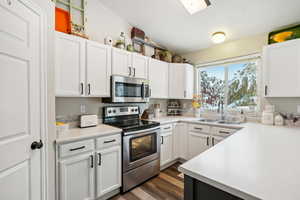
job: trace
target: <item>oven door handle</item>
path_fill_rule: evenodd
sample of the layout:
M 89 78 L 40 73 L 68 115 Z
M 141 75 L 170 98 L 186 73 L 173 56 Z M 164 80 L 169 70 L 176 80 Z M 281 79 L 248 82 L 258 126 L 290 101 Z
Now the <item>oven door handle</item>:
M 131 135 L 145 135 L 152 131 L 156 131 L 157 129 L 157 131 L 161 129 L 160 128 L 159 126 L 157 127 L 152 128 L 136 131 L 128 132 L 124 132 L 125 137 L 126 136 Z

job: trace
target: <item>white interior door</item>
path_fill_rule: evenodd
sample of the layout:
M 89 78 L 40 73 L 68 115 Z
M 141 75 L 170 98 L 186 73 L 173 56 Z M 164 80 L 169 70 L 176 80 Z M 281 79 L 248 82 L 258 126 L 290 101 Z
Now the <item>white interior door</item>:
M 43 120 L 41 109 L 43 105 L 41 101 L 41 93 L 43 86 L 41 79 L 42 64 L 41 57 L 41 39 L 42 22 L 40 11 L 34 10 L 34 5 L 28 5 L 30 1 L 20 1 L 14 0 L 8 1 L 4 0 L 0 0 L 0 94 L 1 92 L 0 104 L 0 200 L 42 200 L 42 189 L 43 183 L 41 177 L 41 159 L 42 155 L 41 150 L 37 149 L 34 152 L 30 147 L 32 142 L 40 140 L 43 130 L 41 125 Z
M 111 50 L 109 46 L 100 44 L 96 42 L 91 41 L 87 41 L 86 48 L 86 69 L 87 95 L 90 96 L 97 97 L 101 97 L 110 96 L 110 85 L 111 65 L 111 54 L 110 50 Z

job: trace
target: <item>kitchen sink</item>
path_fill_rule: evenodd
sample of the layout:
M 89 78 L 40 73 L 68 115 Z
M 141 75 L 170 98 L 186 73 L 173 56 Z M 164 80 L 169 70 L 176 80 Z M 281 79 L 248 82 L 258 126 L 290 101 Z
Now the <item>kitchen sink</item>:
M 217 120 L 209 119 L 201 119 L 198 121 L 203 122 L 208 122 L 212 123 L 213 122 L 217 122 Z
M 241 124 L 241 122 L 233 121 L 219 120 L 221 121 L 217 121 L 217 123 L 222 124 Z

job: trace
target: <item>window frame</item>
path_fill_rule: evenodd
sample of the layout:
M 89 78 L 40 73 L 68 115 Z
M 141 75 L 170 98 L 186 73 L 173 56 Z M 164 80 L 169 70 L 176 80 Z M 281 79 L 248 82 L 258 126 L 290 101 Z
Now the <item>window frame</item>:
M 259 54 L 251 54 L 253 55 L 244 56 L 236 58 L 230 59 L 226 59 L 215 62 L 212 62 L 201 64 L 196 65 L 195 70 L 196 68 L 196 92 L 197 94 L 201 94 L 200 78 L 201 69 L 206 69 L 218 67 L 224 67 L 224 74 L 225 72 L 224 79 L 225 83 L 224 94 L 225 92 L 224 101 L 224 108 L 225 108 L 227 112 L 233 112 L 240 111 L 240 109 L 236 108 L 228 108 L 228 94 L 229 90 L 228 79 L 228 75 L 229 66 L 235 64 L 239 64 L 247 62 L 255 61 L 257 62 L 256 75 L 256 83 L 257 87 L 256 91 L 257 97 L 257 103 L 255 111 L 251 111 L 248 109 L 243 109 L 244 112 L 248 114 L 253 114 L 255 115 L 261 111 L 262 101 L 261 86 L 262 88 L 262 80 L 261 55 Z M 205 109 L 201 108 L 206 112 L 216 112 L 216 109 Z

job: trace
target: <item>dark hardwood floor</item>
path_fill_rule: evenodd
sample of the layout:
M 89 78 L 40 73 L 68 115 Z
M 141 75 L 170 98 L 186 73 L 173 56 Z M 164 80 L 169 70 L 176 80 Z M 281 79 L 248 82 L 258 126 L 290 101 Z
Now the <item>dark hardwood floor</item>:
M 181 163 L 177 163 L 172 166 L 162 171 L 159 176 L 153 178 L 136 188 L 122 195 L 119 195 L 112 198 L 109 200 L 183 200 L 184 185 L 182 176 L 180 176 L 180 172 L 177 169 L 180 164 Z

